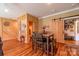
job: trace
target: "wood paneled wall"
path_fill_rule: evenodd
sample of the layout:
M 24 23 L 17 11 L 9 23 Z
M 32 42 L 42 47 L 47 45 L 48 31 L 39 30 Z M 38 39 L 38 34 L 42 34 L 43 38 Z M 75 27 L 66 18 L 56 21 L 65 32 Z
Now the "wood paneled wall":
M 33 31 L 38 31 L 38 18 L 29 14 L 27 14 L 27 13 L 17 18 L 18 19 L 18 27 L 19 27 L 19 32 L 18 33 L 19 33 L 19 37 L 20 37 L 21 33 L 20 33 L 21 24 L 20 24 L 23 21 L 25 22 L 26 28 L 25 28 L 25 43 L 29 43 L 30 38 L 29 38 L 29 21 L 32 21 L 33 22 Z M 19 39 L 20 39 L 20 38 Z
M 3 41 L 14 39 L 17 39 L 18 34 L 17 33 L 18 29 L 17 31 L 17 21 L 14 19 L 2 18 L 1 16 L 0 21 L 0 36 L 1 36 Z
M 49 26 L 48 32 L 49 31 L 54 34 L 55 39 L 59 42 L 64 42 L 64 21 L 59 19 L 58 20 L 46 19 L 43 19 L 39 20 L 39 32 L 42 31 L 42 27 L 45 26 Z
M 39 19 L 39 24 L 38 31 L 41 32 L 42 32 L 43 25 L 44 26 L 48 26 L 49 29 L 47 30 L 53 33 L 53 26 L 52 28 L 53 24 L 52 26 L 53 22 L 52 24 L 52 19 Z
M 18 26 L 18 35 L 19 33 L 18 38 L 19 42 L 20 41 L 20 37 L 21 35 L 25 35 L 25 42 L 27 43 L 28 42 L 27 39 L 27 14 L 23 14 L 25 15 L 20 16 L 17 18 Z M 24 24 L 25 26 L 23 33 L 21 30 L 22 26 L 22 25 L 20 24 Z

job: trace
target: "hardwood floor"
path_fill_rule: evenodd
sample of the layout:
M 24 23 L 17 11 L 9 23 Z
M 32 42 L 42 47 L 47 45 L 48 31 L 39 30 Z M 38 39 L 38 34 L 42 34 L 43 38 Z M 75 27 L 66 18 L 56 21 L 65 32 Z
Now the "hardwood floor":
M 28 43 L 29 44 L 21 44 L 19 41 L 15 40 L 10 40 L 3 42 L 3 46 L 4 56 L 47 56 L 47 54 L 42 52 L 41 50 L 37 50 L 37 52 L 33 51 L 32 48 L 32 44 Z M 66 47 L 66 44 L 60 43 L 55 44 L 57 45 L 57 47 L 56 54 L 54 55 L 59 56 L 77 56 L 76 49 L 77 49 L 79 48 L 70 47 Z M 69 43 L 70 44 L 75 42 L 73 41 L 67 41 L 64 43 Z M 76 50 L 74 50 L 74 49 L 75 49 Z M 75 51 L 75 54 L 74 52 Z M 78 55 L 79 55 L 79 54 L 78 53 Z
M 45 52 L 44 54 L 41 50 L 39 50 L 36 52 L 32 51 L 32 45 L 30 44 L 22 44 L 16 40 L 8 40 L 10 41 L 5 41 L 3 45 L 4 56 L 46 56 Z

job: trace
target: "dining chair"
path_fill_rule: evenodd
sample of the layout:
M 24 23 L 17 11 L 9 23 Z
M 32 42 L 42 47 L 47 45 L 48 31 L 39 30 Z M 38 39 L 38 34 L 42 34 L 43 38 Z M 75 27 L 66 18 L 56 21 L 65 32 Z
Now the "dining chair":
M 2 47 L 3 47 L 3 43 L 1 39 L 1 36 L 0 39 L 0 56 L 3 56 L 4 55 Z
M 32 50 L 36 52 L 37 52 L 37 49 L 41 49 L 44 53 L 45 46 L 43 45 L 45 45 L 43 41 L 43 37 L 41 33 L 35 32 L 33 32 L 32 35 Z
M 37 50 L 37 46 L 36 42 L 37 38 L 36 37 L 36 32 L 33 32 L 32 35 L 32 50 L 36 52 Z
M 36 33 L 36 38 L 37 38 L 36 42 L 37 44 L 37 48 L 40 49 L 44 52 L 44 47 L 43 36 L 41 33 Z
M 53 34 L 49 36 L 49 50 L 50 54 L 54 56 L 55 55 L 57 50 L 56 45 L 56 39 L 54 39 L 54 35 Z

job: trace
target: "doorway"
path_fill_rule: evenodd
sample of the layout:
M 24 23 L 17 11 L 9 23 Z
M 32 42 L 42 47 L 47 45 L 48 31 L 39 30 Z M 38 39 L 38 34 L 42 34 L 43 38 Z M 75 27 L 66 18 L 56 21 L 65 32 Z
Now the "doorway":
M 31 42 L 32 38 L 31 40 L 32 36 L 33 28 L 33 21 L 29 21 L 29 27 L 28 25 L 29 29 L 29 42 Z

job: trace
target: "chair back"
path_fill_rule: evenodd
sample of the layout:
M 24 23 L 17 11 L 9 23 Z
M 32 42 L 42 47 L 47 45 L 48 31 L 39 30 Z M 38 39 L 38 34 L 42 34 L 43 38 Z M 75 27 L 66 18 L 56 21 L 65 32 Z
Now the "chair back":
M 55 42 L 54 35 L 53 34 L 49 36 L 50 41 L 54 43 Z
M 32 39 L 35 39 L 36 33 L 34 31 L 32 34 Z
M 41 33 L 36 33 L 37 42 L 38 41 L 42 41 L 42 37 L 43 37 Z

